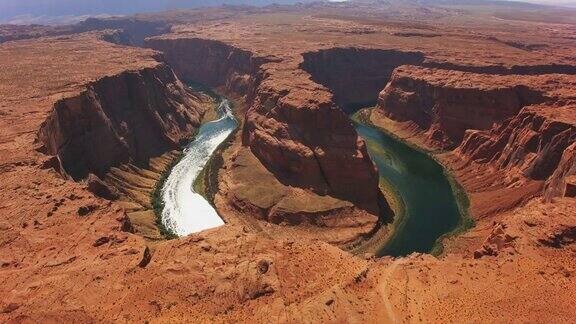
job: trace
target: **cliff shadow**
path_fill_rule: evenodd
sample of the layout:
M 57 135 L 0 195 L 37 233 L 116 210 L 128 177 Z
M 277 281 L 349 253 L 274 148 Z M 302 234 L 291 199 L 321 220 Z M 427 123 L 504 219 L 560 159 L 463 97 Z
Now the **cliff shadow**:
M 362 108 L 375 105 L 379 94 L 391 78 L 394 69 L 402 65 L 422 65 L 425 56 L 419 52 L 409 52 L 393 50 L 353 48 L 332 48 L 302 54 L 304 60 L 300 65 L 301 69 L 309 73 L 314 82 L 324 85 L 333 93 L 335 103 L 347 114 L 353 113 Z

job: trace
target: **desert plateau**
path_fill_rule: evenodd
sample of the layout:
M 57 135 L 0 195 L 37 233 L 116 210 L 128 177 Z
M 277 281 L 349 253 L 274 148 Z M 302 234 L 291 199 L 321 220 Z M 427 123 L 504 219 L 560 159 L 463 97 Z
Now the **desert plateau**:
M 0 323 L 576 323 L 576 178 L 576 7 L 509 1 L 475 0 L 350 0 L 283 3 L 239 1 L 222 5 L 174 8 L 82 18 L 80 22 L 53 24 L 0 23 Z

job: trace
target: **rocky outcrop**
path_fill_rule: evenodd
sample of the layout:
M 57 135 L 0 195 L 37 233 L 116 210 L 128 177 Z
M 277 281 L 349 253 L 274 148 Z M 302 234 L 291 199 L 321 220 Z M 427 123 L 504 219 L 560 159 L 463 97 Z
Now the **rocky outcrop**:
M 413 122 L 434 142 L 442 148 L 451 148 L 461 143 L 467 129 L 485 130 L 516 115 L 522 107 L 543 101 L 543 95 L 521 84 L 509 83 L 487 85 L 485 81 L 476 84 L 475 80 L 485 77 L 464 72 L 437 70 L 411 66 L 396 68 L 391 81 L 380 94 L 377 107 L 390 119 L 401 122 Z
M 306 237 L 327 242 L 343 247 L 364 237 L 370 235 L 379 222 L 379 216 L 357 207 L 353 203 L 326 195 L 320 195 L 308 190 L 283 184 L 278 180 L 278 176 L 267 170 L 249 148 L 241 145 L 241 134 L 237 134 L 237 139 L 230 148 L 223 153 L 223 167 L 218 176 L 218 186 L 220 190 L 216 193 L 214 201 L 218 211 L 224 213 L 227 224 L 241 224 L 255 231 L 263 231 L 271 237 Z M 281 226 L 270 226 L 275 223 Z
M 109 200 L 114 200 L 119 198 L 119 194 L 117 190 L 109 185 L 93 174 L 90 174 L 86 180 L 87 189 L 92 193 L 97 196 Z
M 527 107 L 512 119 L 488 131 L 468 131 L 461 145 L 455 152 L 479 163 L 489 163 L 496 168 L 507 170 L 511 178 L 522 176 L 536 180 L 546 180 L 553 176 L 549 181 L 548 193 L 552 196 L 557 195 L 563 181 L 573 170 L 571 159 L 572 146 L 576 140 L 576 127 L 571 123 L 564 121 L 556 115 L 563 111 L 573 109 L 568 107 L 558 108 L 540 105 Z M 565 160 L 560 164 L 565 151 Z M 556 110 L 555 114 L 549 110 Z
M 243 132 L 243 142 L 250 147 L 254 153 L 267 168 L 277 175 L 281 182 L 303 188 L 310 189 L 322 195 L 330 195 L 353 202 L 377 215 L 378 179 L 375 167 L 369 156 L 364 141 L 359 138 L 347 117 L 332 101 L 331 95 L 320 88 L 305 89 L 294 88 L 278 92 L 274 82 L 265 81 L 260 87 L 254 103 L 246 116 L 246 122 Z M 316 93 L 314 99 L 308 99 L 312 93 Z
M 213 87 L 225 87 L 227 91 L 242 95 L 253 95 L 262 77 L 260 73 L 260 65 L 277 59 L 269 57 L 259 57 L 248 51 L 237 48 L 219 41 L 192 38 L 182 39 L 151 38 L 146 40 L 145 46 L 164 52 L 164 59 L 171 65 L 181 78 L 201 83 Z
M 546 246 L 554 248 L 561 248 L 564 246 L 576 243 L 576 226 L 572 225 L 573 226 L 562 224 L 556 231 L 548 233 L 546 237 L 539 240 L 539 242 Z
M 203 110 L 200 99 L 180 82 L 168 66 L 160 64 L 155 67 L 132 71 L 127 71 L 120 74 L 104 77 L 89 84 L 86 90 L 78 95 L 58 101 L 38 133 L 38 138 L 44 145 L 46 153 L 57 156 L 64 173 L 76 180 L 84 178 L 91 172 L 101 177 L 112 167 L 129 162 L 145 166 L 149 159 L 176 148 L 190 138 L 199 125 Z
M 545 200 L 549 202 L 555 197 L 576 197 L 576 143 L 572 143 L 569 147 L 565 149 L 557 168 L 547 182 L 545 192 Z
M 322 195 L 329 195 L 352 202 L 377 215 L 379 195 L 377 171 L 369 157 L 364 143 L 357 135 L 347 117 L 334 103 L 332 95 L 323 87 L 310 80 L 310 75 L 300 70 L 287 68 L 298 64 L 292 61 L 285 61 L 276 57 L 262 57 L 245 50 L 217 41 L 192 38 L 179 39 L 161 38 L 147 39 L 147 46 L 164 52 L 165 58 L 183 78 L 189 78 L 213 86 L 223 86 L 229 91 L 245 96 L 250 107 L 245 117 L 242 140 L 244 145 L 249 147 L 264 166 L 274 174 L 284 184 L 311 190 Z
M 421 64 L 424 60 L 423 53 L 392 50 L 349 48 L 333 48 L 304 53 L 301 68 L 309 73 L 314 81 L 327 87 L 334 95 L 335 102 L 343 109 L 348 112 L 352 112 L 357 108 L 370 105 L 375 103 L 379 93 L 389 81 L 393 72 L 398 66 L 410 64 L 414 65 Z
M 484 242 L 481 248 L 475 251 L 474 252 L 474 258 L 478 259 L 484 256 L 496 256 L 504 250 L 514 250 L 514 240 L 517 238 L 506 232 L 507 225 L 503 223 L 498 223 L 493 226 L 491 233 Z
M 544 195 L 547 202 L 555 197 L 570 196 L 570 175 L 574 174 L 572 146 L 576 140 L 574 126 L 573 91 L 559 90 L 559 83 L 569 89 L 573 87 L 573 75 L 543 75 L 533 76 L 511 75 L 492 75 L 410 66 L 402 66 L 395 71 L 391 81 L 381 93 L 377 106 L 370 118 L 376 124 L 394 131 L 400 136 L 432 151 L 449 150 L 436 156 L 456 175 L 471 199 L 470 213 L 478 220 L 523 205 L 532 197 Z M 482 254 L 491 254 L 489 247 Z

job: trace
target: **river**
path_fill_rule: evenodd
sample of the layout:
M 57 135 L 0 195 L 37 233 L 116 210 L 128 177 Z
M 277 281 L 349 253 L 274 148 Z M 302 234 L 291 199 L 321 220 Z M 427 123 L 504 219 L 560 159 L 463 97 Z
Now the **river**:
M 409 146 L 373 126 L 361 122 L 359 118 L 353 118 L 354 125 L 359 135 L 366 140 L 370 155 L 378 168 L 382 183 L 386 184 L 396 192 L 403 204 L 403 212 L 395 221 L 391 239 L 379 250 L 378 255 L 402 256 L 415 252 L 430 253 L 440 236 L 455 229 L 459 224 L 461 217 L 456 198 L 442 167 L 428 155 Z M 218 147 L 223 143 L 239 125 L 232 112 L 228 100 L 222 99 L 218 107 L 218 119 L 202 125 L 197 135 L 184 151 L 184 156 L 172 170 L 162 189 L 162 197 L 164 204 L 162 220 L 167 229 L 180 236 L 223 225 L 223 221 L 210 203 L 193 189 L 194 182 Z
M 378 255 L 404 256 L 414 252 L 430 253 L 437 241 L 442 235 L 456 229 L 462 217 L 457 203 L 456 196 L 441 165 L 428 155 L 409 146 L 371 125 L 361 122 L 359 118 L 353 118 L 353 122 L 359 135 L 366 140 L 369 152 L 379 171 L 381 182 L 390 186 L 402 200 L 404 209 L 403 215 L 395 215 L 400 218 L 395 221 L 391 239 L 379 250 Z
M 228 100 L 222 98 L 218 106 L 218 119 L 202 125 L 193 141 L 184 150 L 182 159 L 171 171 L 162 189 L 162 198 L 164 205 L 162 213 L 162 221 L 166 228 L 179 236 L 184 236 L 192 233 L 219 226 L 224 224 L 224 222 L 210 203 L 201 195 L 194 191 L 193 186 L 196 179 L 210 159 L 211 155 L 215 152 L 219 145 L 223 143 L 239 125 L 233 114 Z

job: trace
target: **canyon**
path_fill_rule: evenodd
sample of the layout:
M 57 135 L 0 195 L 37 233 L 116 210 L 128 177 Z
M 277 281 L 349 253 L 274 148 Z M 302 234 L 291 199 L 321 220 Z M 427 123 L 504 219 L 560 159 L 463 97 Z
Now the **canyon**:
M 346 3 L 317 3 L 289 6 L 208 8 L 93 20 L 73 26 L 36 28 L 36 34 L 4 28 L 0 46 L 0 161 L 3 186 L 0 192 L 0 317 L 1 321 L 160 322 L 226 322 L 271 320 L 282 322 L 415 322 L 572 321 L 576 306 L 569 293 L 575 289 L 576 169 L 576 42 L 568 12 L 563 23 L 535 16 L 531 8 L 492 4 L 488 12 L 469 5 L 381 4 L 365 0 Z M 398 195 L 381 181 L 385 174 L 369 147 L 374 138 L 365 138 L 348 116 L 354 113 L 370 128 L 387 135 L 396 144 L 428 155 L 442 169 L 457 200 L 459 220 L 440 233 L 434 250 L 375 256 L 394 232 L 402 214 Z M 206 198 L 226 225 L 177 238 L 171 237 L 155 212 L 154 191 L 200 128 L 215 117 L 216 101 L 204 90 L 187 85 L 198 81 L 230 99 L 239 127 L 214 154 L 205 170 Z M 430 212 L 422 218 L 444 217 L 443 212 Z M 539 8 L 551 15 L 557 11 Z

